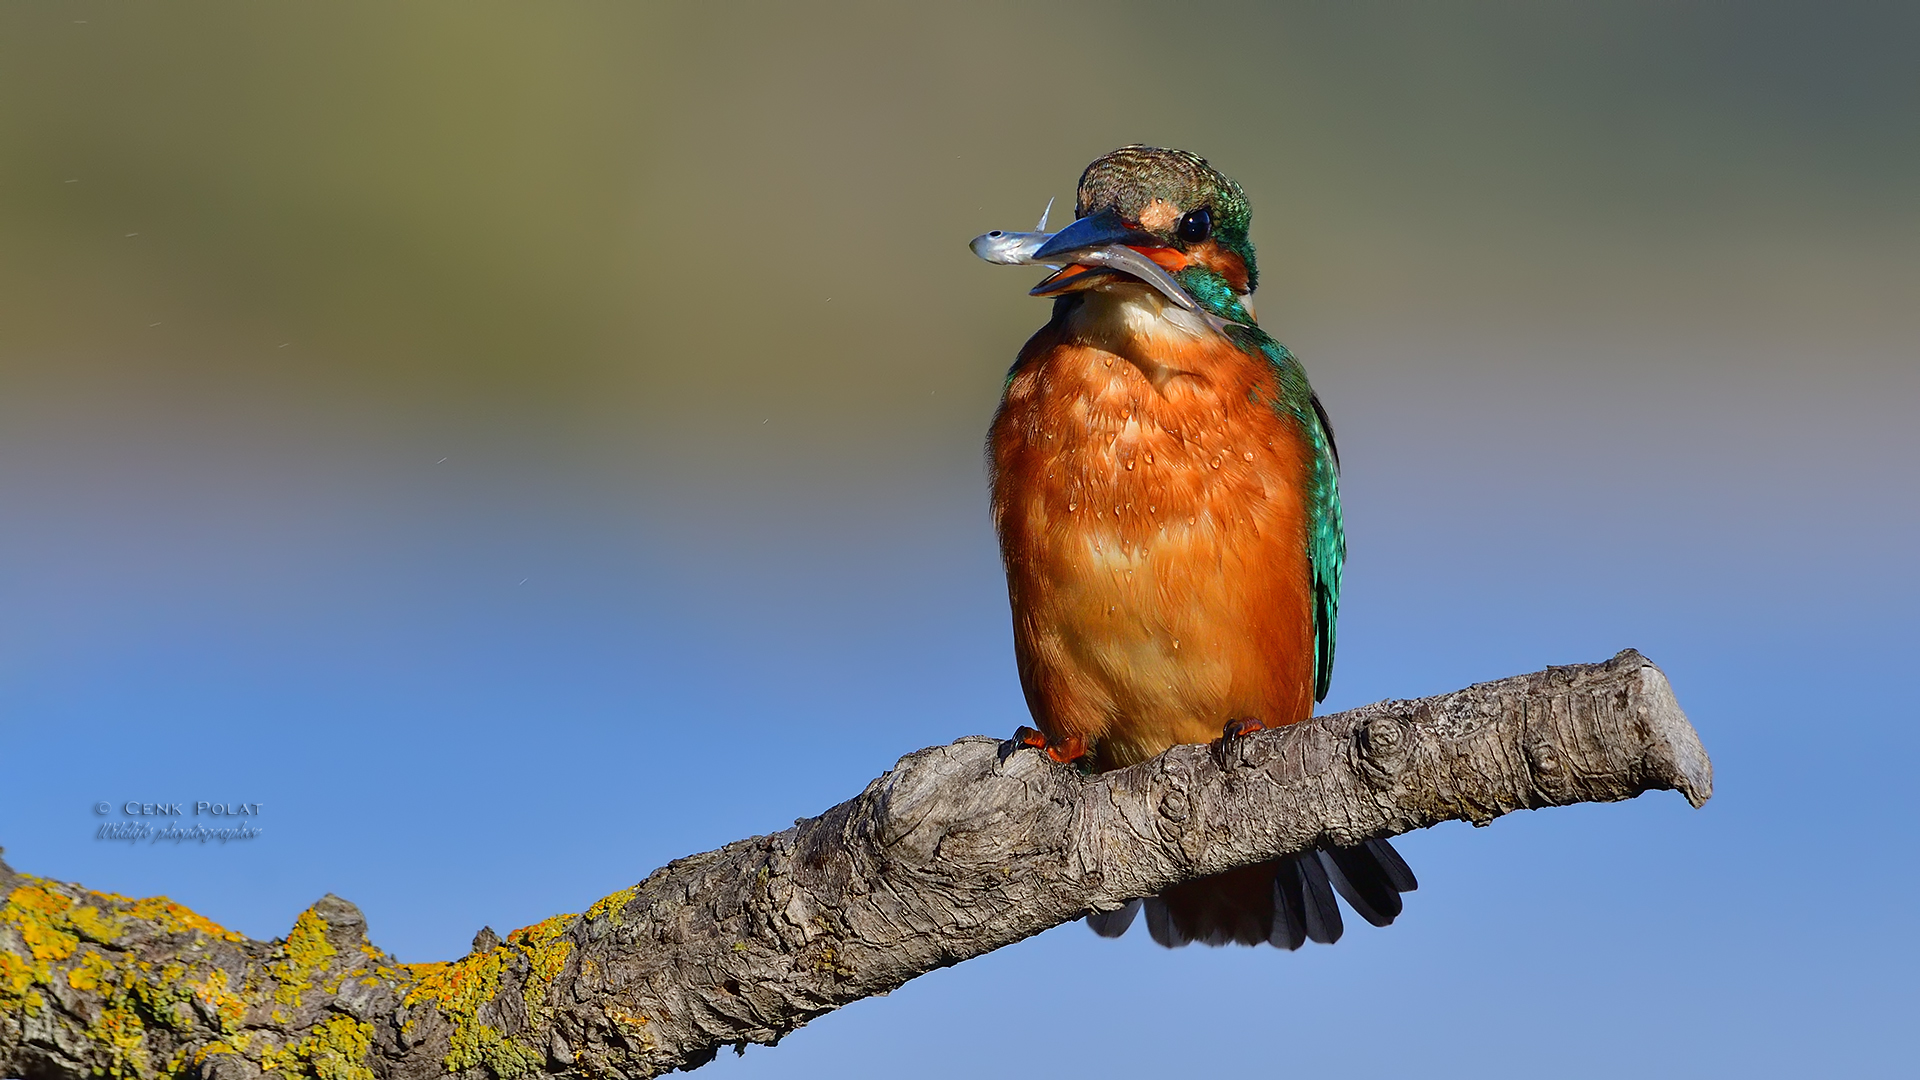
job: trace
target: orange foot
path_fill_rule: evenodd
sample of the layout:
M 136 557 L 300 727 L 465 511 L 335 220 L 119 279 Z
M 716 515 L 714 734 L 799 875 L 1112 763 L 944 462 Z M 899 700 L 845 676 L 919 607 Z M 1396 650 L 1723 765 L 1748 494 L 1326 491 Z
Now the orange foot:
M 1228 721 L 1224 726 L 1222 738 L 1229 740 L 1244 737 L 1260 731 L 1266 730 L 1267 726 L 1260 719 L 1253 717 L 1244 717 Z
M 1045 734 L 1031 727 L 1023 726 L 1016 729 L 1012 741 L 1017 746 L 1026 746 L 1044 750 L 1055 761 L 1062 764 L 1072 764 L 1088 755 L 1085 738 L 1076 734 L 1056 743 L 1049 740 Z
M 1224 772 L 1239 758 L 1239 751 L 1246 738 L 1252 734 L 1268 729 L 1263 721 L 1254 717 L 1243 717 L 1230 720 L 1224 725 L 1221 738 L 1213 744 L 1214 758 Z

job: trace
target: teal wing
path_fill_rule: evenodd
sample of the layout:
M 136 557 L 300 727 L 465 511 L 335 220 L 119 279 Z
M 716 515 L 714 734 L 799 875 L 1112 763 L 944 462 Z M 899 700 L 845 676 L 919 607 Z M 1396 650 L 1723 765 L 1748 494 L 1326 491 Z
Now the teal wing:
M 1312 574 L 1315 639 L 1315 701 L 1323 700 L 1328 692 L 1335 655 L 1337 614 L 1346 549 L 1338 483 L 1339 461 L 1332 427 L 1298 360 L 1284 347 L 1256 327 L 1235 327 L 1231 332 L 1246 351 L 1262 353 L 1276 376 L 1282 396 L 1271 404 L 1281 414 L 1295 420 L 1310 445 L 1313 458 L 1309 479 L 1309 534 L 1306 538 Z
M 1337 616 L 1346 548 L 1338 482 L 1338 453 L 1331 425 L 1317 396 L 1309 392 L 1311 419 L 1310 435 L 1315 448 L 1310 519 L 1309 555 L 1313 574 L 1316 666 L 1315 701 L 1323 701 L 1329 689 L 1335 653 Z

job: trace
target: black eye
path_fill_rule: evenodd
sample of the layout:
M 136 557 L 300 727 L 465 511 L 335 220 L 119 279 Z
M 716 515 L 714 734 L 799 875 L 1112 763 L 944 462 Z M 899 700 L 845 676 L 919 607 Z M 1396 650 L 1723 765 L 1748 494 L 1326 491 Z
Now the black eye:
M 1206 240 L 1211 235 L 1212 225 L 1210 208 L 1202 207 L 1188 213 L 1182 217 L 1177 228 L 1177 235 L 1181 240 L 1191 243 L 1195 243 Z

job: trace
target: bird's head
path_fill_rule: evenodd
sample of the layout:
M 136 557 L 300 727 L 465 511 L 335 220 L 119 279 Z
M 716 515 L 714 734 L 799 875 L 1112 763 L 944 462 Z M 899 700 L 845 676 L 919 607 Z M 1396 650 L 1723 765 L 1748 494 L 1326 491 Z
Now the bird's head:
M 1231 322 L 1253 322 L 1249 297 L 1257 283 L 1257 267 L 1250 237 L 1250 205 L 1239 185 L 1192 152 L 1133 144 L 1097 158 L 1082 174 L 1076 196 L 1076 220 L 1033 253 L 1036 261 L 1068 264 L 1031 290 L 1035 296 L 1055 296 L 1079 290 L 1106 286 L 1129 277 L 1122 269 L 1074 263 L 1075 256 L 1113 245 L 1129 246 L 1167 271 L 1203 308 Z

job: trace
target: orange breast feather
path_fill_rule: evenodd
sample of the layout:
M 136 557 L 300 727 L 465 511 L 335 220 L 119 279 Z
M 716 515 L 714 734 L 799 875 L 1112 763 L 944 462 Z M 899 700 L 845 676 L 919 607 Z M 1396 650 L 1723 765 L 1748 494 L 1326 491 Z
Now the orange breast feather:
M 1025 348 L 993 426 L 994 512 L 1007 568 L 1021 681 L 1037 723 L 1052 740 L 1083 736 L 1103 769 L 1144 760 L 1175 744 L 1211 741 L 1228 720 L 1252 716 L 1271 726 L 1297 722 L 1311 715 L 1314 651 L 1303 488 L 1308 456 L 1296 427 L 1266 404 L 1277 397 L 1266 365 L 1215 336 L 1162 345 L 1147 363 L 1070 339 L 1050 325 Z

